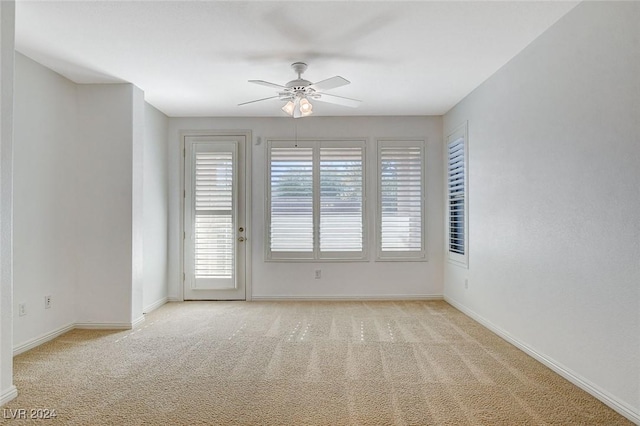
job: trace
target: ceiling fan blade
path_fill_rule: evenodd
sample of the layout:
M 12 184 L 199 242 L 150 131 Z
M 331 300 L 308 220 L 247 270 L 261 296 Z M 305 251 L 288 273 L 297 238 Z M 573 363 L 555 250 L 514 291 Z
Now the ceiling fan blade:
M 273 88 L 282 89 L 288 89 L 286 88 L 288 87 L 273 83 L 272 83 L 262 80 L 249 80 L 250 84 L 251 83 L 257 84 Z
M 262 101 L 273 99 L 280 99 L 280 96 L 271 96 L 273 97 L 269 97 L 255 100 L 242 103 L 238 104 L 238 106 L 246 105 L 249 104 Z
M 354 108 L 359 106 L 362 101 L 358 100 L 325 93 L 320 93 L 316 92 L 316 95 L 320 95 L 320 98 L 314 98 L 314 100 L 322 102 L 335 104 Z
M 340 76 L 335 76 L 310 85 L 309 87 L 317 91 L 328 90 L 350 84 L 351 82 Z

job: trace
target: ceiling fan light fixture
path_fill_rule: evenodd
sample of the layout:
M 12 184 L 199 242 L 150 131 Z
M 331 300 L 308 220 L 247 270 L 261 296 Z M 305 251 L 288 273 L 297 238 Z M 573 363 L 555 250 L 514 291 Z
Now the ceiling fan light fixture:
M 300 100 L 300 111 L 303 112 L 308 112 L 312 110 L 314 108 L 313 107 L 307 98 L 303 98 L 301 99 Z
M 303 116 L 300 107 L 300 97 L 296 97 L 294 101 L 293 115 L 292 113 L 293 118 L 299 118 Z
M 288 101 L 282 108 L 283 111 L 289 115 L 292 116 L 294 111 L 295 105 L 292 101 Z
M 288 101 L 282 108 L 283 111 L 289 115 L 295 118 L 305 117 L 312 114 L 313 105 L 304 97 L 298 97 L 293 101 Z
M 312 114 L 313 105 L 306 98 L 302 98 L 300 101 L 300 110 L 303 115 L 303 116 Z

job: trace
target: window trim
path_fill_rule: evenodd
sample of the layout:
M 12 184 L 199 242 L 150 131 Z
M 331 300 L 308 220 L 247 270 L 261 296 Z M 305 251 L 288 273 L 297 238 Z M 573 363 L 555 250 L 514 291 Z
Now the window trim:
M 268 138 L 266 142 L 265 187 L 265 214 L 264 261 L 269 262 L 310 262 L 314 263 L 325 262 L 363 262 L 369 260 L 369 251 L 367 193 L 367 138 L 332 138 L 328 139 L 318 138 L 291 139 L 283 138 Z M 313 250 L 309 252 L 282 252 L 272 253 L 271 248 L 271 211 L 270 207 L 271 201 L 270 179 L 271 147 L 293 147 L 295 146 L 312 148 L 313 178 Z M 362 252 L 327 252 L 323 254 L 320 249 L 320 148 L 355 147 L 362 149 L 362 202 L 363 206 L 362 219 Z
M 468 185 L 469 180 L 468 151 L 468 120 L 453 129 L 446 137 L 444 149 L 444 175 L 445 197 L 445 249 L 448 263 L 463 267 L 468 268 L 469 254 L 469 208 Z M 450 251 L 450 217 L 449 194 L 448 161 L 449 163 L 449 145 L 463 137 L 464 155 L 464 189 L 463 193 L 464 199 L 464 254 L 455 253 Z
M 427 240 L 427 232 L 426 228 L 427 220 L 426 202 L 427 194 L 427 182 L 426 178 L 427 172 L 426 140 L 419 138 L 377 138 L 376 143 L 376 218 L 375 222 L 376 230 L 376 261 L 386 261 L 409 262 L 415 261 L 420 262 L 428 261 L 426 244 Z M 388 146 L 401 147 L 419 147 L 421 150 L 422 172 L 421 181 L 422 188 L 421 203 L 421 251 L 415 251 L 383 252 L 381 247 L 382 237 L 382 214 L 381 191 L 382 187 L 381 182 L 382 175 L 381 170 L 381 149 Z

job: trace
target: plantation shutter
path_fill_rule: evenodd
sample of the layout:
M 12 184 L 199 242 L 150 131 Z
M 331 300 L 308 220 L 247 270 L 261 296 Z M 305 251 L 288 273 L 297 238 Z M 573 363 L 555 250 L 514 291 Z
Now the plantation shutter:
M 269 237 L 270 251 L 273 257 L 277 258 L 279 253 L 286 258 L 292 257 L 313 258 L 314 243 L 313 196 L 313 147 L 279 146 L 272 146 L 269 151 L 269 202 L 270 230 Z
M 324 258 L 329 257 L 349 257 L 349 253 L 357 257 L 362 257 L 363 249 L 364 177 L 364 146 L 344 147 L 340 145 L 329 147 L 323 144 L 320 150 L 320 229 L 319 234 L 320 256 Z
M 448 143 L 448 171 L 447 175 L 449 222 L 449 252 L 465 256 L 465 141 L 463 137 L 458 137 Z
M 235 146 L 216 151 L 206 152 L 195 152 L 194 167 L 195 174 L 194 179 L 194 259 L 195 265 L 194 269 L 196 282 L 204 283 L 205 288 L 235 288 L 234 267 L 235 234 L 233 193 L 235 182 L 235 172 L 234 167 Z M 201 283 L 196 287 L 204 287 Z
M 379 141 L 379 199 L 378 204 L 379 258 L 424 258 L 425 253 L 424 244 L 424 143 L 420 141 L 413 142 L 403 141 Z

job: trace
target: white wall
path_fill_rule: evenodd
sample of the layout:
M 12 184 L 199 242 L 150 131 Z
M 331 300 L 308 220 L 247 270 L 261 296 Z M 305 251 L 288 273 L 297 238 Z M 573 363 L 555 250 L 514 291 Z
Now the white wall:
M 160 235 L 145 243 L 145 219 L 143 215 L 143 189 L 145 179 L 153 185 L 154 176 L 144 176 L 146 110 L 143 91 L 131 85 L 77 85 L 21 54 L 17 54 L 15 134 L 14 194 L 14 304 L 26 303 L 27 316 L 14 315 L 14 350 L 22 351 L 75 324 L 126 326 L 142 319 L 144 268 L 143 245 L 152 248 L 162 240 Z M 150 210 L 150 217 L 165 217 L 164 233 L 166 237 L 166 205 L 163 213 Z M 52 308 L 44 309 L 44 295 L 52 296 Z M 166 155 L 158 160 L 166 167 Z M 160 150 L 165 152 L 166 141 Z
M 640 223 L 637 216 L 640 209 L 640 120 L 639 3 L 583 2 L 444 116 L 444 135 L 467 119 L 469 124 L 470 265 L 468 270 L 447 264 L 445 268 L 445 296 L 449 301 L 538 354 L 625 415 L 640 422 Z M 464 278 L 469 278 L 469 289 L 464 289 Z
M 15 227 L 14 243 L 15 305 L 26 302 L 27 316 L 14 315 L 14 351 L 27 349 L 53 333 L 78 323 L 85 325 L 126 325 L 142 320 L 144 307 L 166 300 L 167 206 L 167 117 L 144 102 L 144 93 L 133 85 L 77 85 L 21 54 L 17 54 L 15 137 Z M 52 308 L 44 309 L 44 295 L 52 295 Z
M 16 389 L 13 384 L 13 373 L 12 304 L 13 300 L 12 269 L 12 190 L 13 156 L 12 150 L 13 142 L 13 111 L 14 61 L 15 7 L 14 1 L 0 1 L 0 8 L 0 406 L 16 396 Z
M 168 249 L 167 241 L 168 233 L 168 118 L 161 112 L 149 104 L 145 104 L 145 121 L 143 181 L 143 222 L 144 232 L 143 265 L 143 305 L 145 313 L 166 301 L 168 293 L 167 259 Z
M 14 347 L 23 345 L 49 332 L 72 324 L 75 320 L 75 304 L 77 249 L 76 211 L 77 207 L 75 166 L 77 141 L 76 126 L 76 85 L 70 81 L 17 52 L 16 57 L 14 130 L 14 304 L 25 303 L 27 315 L 23 316 L 14 315 Z M 44 299 L 47 295 L 51 296 L 51 308 L 45 310 Z
M 131 284 L 131 320 L 134 325 L 144 319 L 143 314 L 144 258 L 144 221 L 143 208 L 144 170 L 145 128 L 145 108 L 144 93 L 137 86 L 132 86 L 131 101 L 131 148 L 132 153 L 131 166 L 132 180 L 130 184 L 132 188 L 131 199 L 131 211 L 132 233 L 131 238 L 132 250 L 130 262 L 132 271 Z
M 180 164 L 182 160 L 179 130 L 222 130 L 239 129 L 252 131 L 254 141 L 261 138 L 261 145 L 253 144 L 252 220 L 251 239 L 253 286 L 252 297 L 302 298 L 325 297 L 347 298 L 352 297 L 421 297 L 442 295 L 443 211 L 442 122 L 440 117 L 309 117 L 303 119 L 277 118 L 171 118 L 169 128 L 169 178 L 170 184 L 169 207 L 169 296 L 179 299 L 182 295 L 180 261 L 180 211 L 182 192 L 180 185 Z M 294 138 L 296 124 L 298 138 L 364 137 L 370 139 L 366 154 L 375 160 L 375 138 L 391 137 L 406 138 L 424 138 L 427 142 L 427 239 L 428 262 L 374 262 L 373 258 L 367 262 L 333 263 L 289 263 L 264 261 L 266 139 L 273 137 Z M 375 195 L 375 169 L 371 168 L 368 174 L 370 195 Z M 322 269 L 322 280 L 314 279 L 314 269 Z M 370 241 L 374 242 L 374 228 L 371 220 L 369 231 Z M 373 209 L 375 205 L 371 196 L 369 207 Z M 376 210 L 369 210 L 372 219 Z
M 78 103 L 79 143 L 76 157 L 78 173 L 78 249 L 81 256 L 78 261 L 77 306 L 77 322 L 84 324 L 120 324 L 125 326 L 134 320 L 133 280 L 134 266 L 132 262 L 134 238 L 133 201 L 134 95 L 138 89 L 130 84 L 112 84 L 108 85 L 78 85 Z

